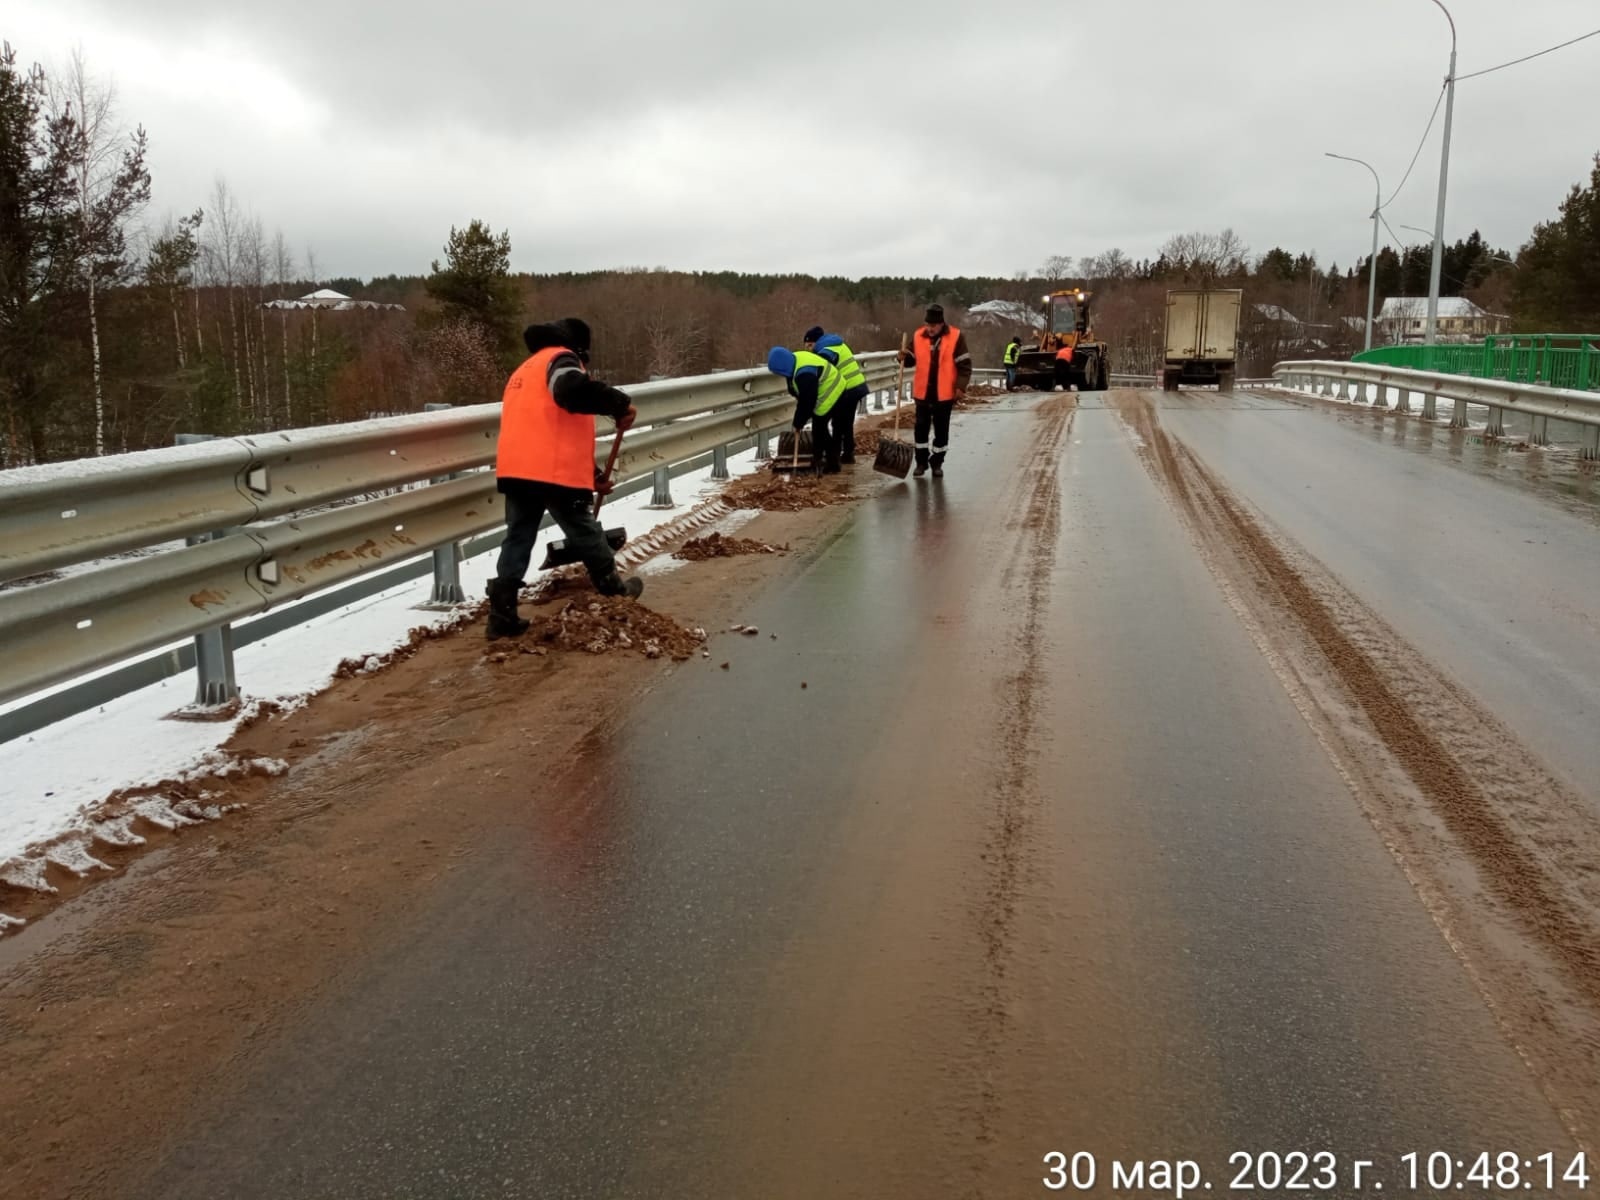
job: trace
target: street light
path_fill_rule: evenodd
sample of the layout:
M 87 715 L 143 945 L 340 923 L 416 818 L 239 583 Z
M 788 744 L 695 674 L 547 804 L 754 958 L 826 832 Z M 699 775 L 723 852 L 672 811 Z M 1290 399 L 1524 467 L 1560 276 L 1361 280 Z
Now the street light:
M 1436 223 L 1433 235 L 1433 250 L 1425 343 L 1431 345 L 1436 342 L 1437 318 L 1442 270 L 1442 254 L 1447 192 L 1449 155 L 1452 126 L 1457 53 L 1457 33 L 1453 18 L 1441 0 L 1432 0 L 1445 14 L 1450 24 L 1452 40 L 1449 70 L 1446 80 L 1446 104 L 1437 205 Z
M 1372 334 L 1374 318 L 1376 256 L 1378 252 L 1382 189 L 1377 172 L 1371 165 L 1362 160 L 1325 151 L 1325 156 L 1336 159 L 1353 162 L 1366 167 L 1373 176 L 1375 185 L 1375 202 L 1372 214 L 1373 230 L 1372 252 L 1369 261 L 1369 295 L 1365 331 L 1365 350 L 1372 350 Z

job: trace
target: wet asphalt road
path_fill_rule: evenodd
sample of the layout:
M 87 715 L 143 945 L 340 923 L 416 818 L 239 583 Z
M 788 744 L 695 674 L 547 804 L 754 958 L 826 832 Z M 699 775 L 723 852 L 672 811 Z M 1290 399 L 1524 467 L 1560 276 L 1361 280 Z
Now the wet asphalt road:
M 665 679 L 575 778 L 527 782 L 530 818 L 481 851 L 473 877 L 446 881 L 426 921 L 275 1039 L 234 1099 L 175 1135 L 161 1172 L 138 1193 L 154 1197 L 1016 1196 L 1041 1194 L 1046 1153 L 1201 1158 L 1220 1192 L 1234 1151 L 1321 1152 L 1378 1161 L 1397 1191 L 1401 1153 L 1569 1150 L 1572 1142 L 1219 590 L 1113 414 L 1091 395 L 1070 422 L 1041 414 L 1040 398 L 973 413 L 957 424 L 948 479 L 905 482 L 863 505 L 742 615 L 781 638 L 747 649 L 731 672 L 686 668 Z M 1180 400 L 1163 422 L 1426 650 L 1523 722 L 1595 698 L 1587 659 L 1550 685 L 1538 667 L 1570 631 L 1556 608 L 1512 635 L 1491 627 L 1496 598 L 1407 617 L 1458 579 L 1510 571 L 1593 571 L 1573 551 L 1582 519 L 1396 446 L 1315 417 L 1191 406 Z M 1472 528 L 1512 529 L 1524 538 L 1423 537 L 1391 513 L 1418 496 Z M 1577 777 L 1595 761 L 1551 731 L 1552 765 Z M 1331 503 L 1296 502 L 1326 487 Z

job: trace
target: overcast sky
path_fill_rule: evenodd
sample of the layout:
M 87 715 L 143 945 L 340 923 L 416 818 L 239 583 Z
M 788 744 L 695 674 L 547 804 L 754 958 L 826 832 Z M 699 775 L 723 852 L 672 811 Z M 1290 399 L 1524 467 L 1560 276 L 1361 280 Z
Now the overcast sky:
M 1233 226 L 1256 253 L 1278 244 L 1348 265 L 1368 250 L 1372 183 L 1362 168 L 1322 158 L 1325 149 L 1370 160 L 1392 192 L 1413 154 L 1449 63 L 1449 24 L 1431 0 L 1033 0 L 844 4 L 711 0 L 486 3 L 482 0 L 281 0 L 237 6 L 209 0 L 6 0 L 0 30 L 24 61 L 56 65 L 78 44 L 93 71 L 114 79 L 124 120 L 147 127 L 155 195 L 147 220 L 203 205 L 218 174 L 270 231 L 281 228 L 298 254 L 314 247 L 321 277 L 426 272 L 451 226 L 478 216 L 511 234 L 516 269 L 548 271 L 633 265 L 847 274 L 1011 274 L 1054 254 L 1087 255 L 1115 246 L 1142 258 L 1175 232 Z M 1457 88 L 1447 237 L 1477 229 L 1513 249 L 1587 171 L 1600 142 L 1600 37 Z M 1459 25 L 1461 75 L 1600 27 L 1598 0 L 1446 0 Z M 1401 237 L 1433 223 L 1442 112 L 1427 150 L 1387 216 Z

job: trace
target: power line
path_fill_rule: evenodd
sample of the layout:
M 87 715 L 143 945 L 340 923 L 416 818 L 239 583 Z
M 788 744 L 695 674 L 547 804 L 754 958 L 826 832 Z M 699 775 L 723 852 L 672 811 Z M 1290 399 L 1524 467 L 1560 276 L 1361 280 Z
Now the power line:
M 1526 62 L 1600 35 L 1600 29 L 1598 29 L 1536 53 L 1469 74 L 1455 77 L 1457 82 L 1475 78 Z
M 1392 195 L 1378 207 L 1380 211 L 1393 203 L 1403 189 L 1411 174 L 1429 137 L 1445 94 L 1445 87 L 1442 85 L 1433 110 L 1426 128 L 1411 162 L 1404 176 Z

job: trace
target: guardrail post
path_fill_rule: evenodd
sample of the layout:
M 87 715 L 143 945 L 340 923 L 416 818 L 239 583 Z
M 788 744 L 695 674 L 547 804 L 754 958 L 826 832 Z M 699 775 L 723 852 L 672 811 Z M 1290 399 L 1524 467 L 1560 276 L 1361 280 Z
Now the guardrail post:
M 713 464 L 710 477 L 714 480 L 725 481 L 730 478 L 727 463 L 727 448 L 724 444 L 713 448 Z
M 1432 393 L 1423 393 L 1422 418 L 1427 421 L 1437 421 L 1437 396 Z
M 872 407 L 874 411 L 883 411 L 884 407 L 884 396 L 887 390 L 888 389 L 882 387 L 874 389 L 872 399 Z
M 675 507 L 670 492 L 670 477 L 667 467 L 661 466 L 654 469 L 653 474 L 653 489 L 650 503 L 646 507 L 650 509 L 669 509 Z
M 1465 429 L 1469 427 L 1467 401 L 1460 399 L 1455 399 L 1450 428 Z
M 1548 425 L 1549 418 L 1544 415 L 1535 415 L 1531 420 L 1530 444 L 1538 446 L 1545 446 L 1549 444 Z
M 1488 421 L 1483 435 L 1487 438 L 1502 438 L 1504 434 L 1503 418 L 1504 414 L 1502 409 L 1496 406 L 1490 406 L 1488 410 Z
M 239 696 L 234 663 L 234 646 L 231 625 L 225 623 L 201 632 L 194 637 L 197 681 L 195 705 L 206 707 L 218 707 L 232 702 Z M 187 445 L 216 440 L 216 435 L 178 433 L 175 438 L 175 445 Z M 186 537 L 185 544 L 192 547 L 225 535 L 226 530 Z
M 430 597 L 427 603 L 417 607 L 426 609 L 447 607 L 465 602 L 466 597 L 460 582 L 460 565 L 464 558 L 462 545 L 458 541 L 434 548 L 432 552 L 433 577 Z M 453 405 L 441 403 L 429 403 L 424 406 L 424 412 L 449 410 Z M 462 477 L 460 473 L 452 473 L 446 476 L 430 479 L 430 485 L 443 483 Z
M 762 430 L 757 434 L 756 461 L 761 462 L 766 462 L 771 460 L 770 439 L 770 431 Z
M 1580 455 L 1582 459 L 1591 461 L 1600 460 L 1600 426 L 1586 426 L 1583 432 L 1583 440 Z
M 1407 414 L 1411 413 L 1411 396 L 1410 389 L 1403 384 L 1397 388 L 1396 409 L 1398 413 Z

